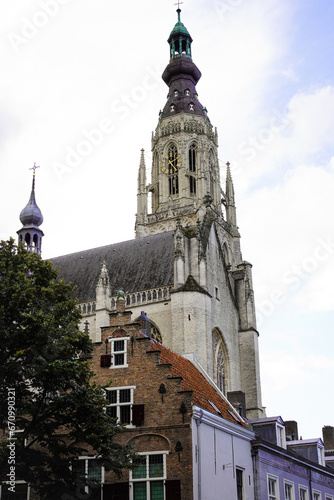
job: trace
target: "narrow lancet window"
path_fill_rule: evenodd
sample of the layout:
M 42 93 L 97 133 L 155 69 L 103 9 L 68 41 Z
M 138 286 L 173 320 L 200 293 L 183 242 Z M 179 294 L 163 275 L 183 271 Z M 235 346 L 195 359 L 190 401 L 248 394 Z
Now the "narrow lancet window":
M 169 181 L 169 194 L 174 195 L 179 193 L 178 174 L 179 161 L 178 154 L 176 146 L 173 143 L 168 150 L 167 161 L 168 165 L 167 165 Z

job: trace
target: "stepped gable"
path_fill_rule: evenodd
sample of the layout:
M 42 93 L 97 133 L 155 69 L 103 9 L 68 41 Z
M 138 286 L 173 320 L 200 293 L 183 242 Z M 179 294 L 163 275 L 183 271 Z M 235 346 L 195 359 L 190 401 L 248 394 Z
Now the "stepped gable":
M 75 284 L 74 296 L 81 303 L 96 299 L 96 288 L 103 261 L 105 260 L 110 280 L 110 288 L 113 295 L 121 288 L 128 293 L 169 285 L 173 285 L 174 280 L 173 251 L 173 231 L 163 233 L 87 250 L 51 259 L 55 268 L 59 268 L 59 277 L 64 279 L 66 283 L 71 283 Z
M 197 406 L 203 409 L 219 416 L 235 424 L 237 423 L 246 428 L 248 427 L 243 420 L 236 412 L 232 406 L 220 395 L 218 391 L 195 366 L 191 361 L 177 354 L 155 340 L 153 338 L 150 344 L 150 350 L 160 351 L 160 364 L 171 364 L 172 377 L 182 377 L 182 391 L 192 391 L 193 395 L 192 402 Z M 209 400 L 216 406 L 219 412 L 214 409 Z

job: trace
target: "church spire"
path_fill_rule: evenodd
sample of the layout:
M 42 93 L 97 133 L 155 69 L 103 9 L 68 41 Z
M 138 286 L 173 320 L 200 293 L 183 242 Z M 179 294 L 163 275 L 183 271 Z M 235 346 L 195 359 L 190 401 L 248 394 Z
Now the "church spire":
M 170 48 L 170 61 L 163 73 L 162 78 L 169 88 L 169 92 L 167 98 L 167 102 L 159 118 L 169 117 L 182 112 L 194 115 L 206 116 L 206 110 L 198 100 L 198 95 L 196 89 L 196 85 L 201 77 L 201 72 L 193 62 L 192 59 L 191 47 L 192 39 L 187 29 L 181 21 L 181 9 L 177 8 L 178 20 L 170 34 L 168 40 Z
M 34 167 L 32 167 L 33 173 L 32 187 L 30 197 L 28 203 L 20 214 L 20 220 L 23 226 L 19 231 L 17 231 L 19 242 L 25 244 L 27 249 L 31 252 L 41 254 L 41 248 L 42 238 L 44 235 L 42 231 L 39 227 L 43 221 L 43 215 L 36 202 L 35 193 L 35 172 L 38 167 L 34 163 Z
M 236 214 L 235 199 L 233 182 L 230 168 L 230 164 L 228 161 L 226 164 L 227 168 L 226 177 L 226 189 L 225 193 L 226 201 L 225 200 L 226 206 L 226 217 L 227 221 L 231 226 L 235 227 L 237 226 L 236 219 Z
M 146 168 L 144 154 L 144 149 L 142 149 L 141 152 L 140 162 L 138 174 L 137 204 L 136 227 L 136 236 L 138 237 L 142 236 L 141 231 L 142 226 L 147 222 L 147 209 L 148 195 L 146 185 Z

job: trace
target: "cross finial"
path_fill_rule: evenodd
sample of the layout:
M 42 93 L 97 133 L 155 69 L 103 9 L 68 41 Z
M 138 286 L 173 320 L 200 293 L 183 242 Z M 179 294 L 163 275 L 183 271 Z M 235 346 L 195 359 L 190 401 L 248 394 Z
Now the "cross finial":
M 178 6 L 178 10 L 180 10 L 180 4 L 183 4 L 185 2 L 181 2 L 178 0 L 177 3 L 173 4 Z
M 36 162 L 34 162 L 34 166 L 31 168 L 29 169 L 32 170 L 33 170 L 33 176 L 35 176 L 35 172 L 37 168 L 40 168 L 40 166 L 36 166 Z

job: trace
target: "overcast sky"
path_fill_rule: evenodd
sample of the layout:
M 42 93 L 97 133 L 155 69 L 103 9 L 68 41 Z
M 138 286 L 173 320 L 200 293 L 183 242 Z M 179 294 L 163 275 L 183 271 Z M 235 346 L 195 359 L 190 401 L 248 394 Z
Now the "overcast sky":
M 225 180 L 225 163 L 230 160 L 235 187 L 238 223 L 242 237 L 243 258 L 253 264 L 255 297 L 257 302 L 263 397 L 268 416 L 281 415 L 284 420 L 297 420 L 302 438 L 321 437 L 322 425 L 334 425 L 334 295 L 333 291 L 334 259 L 334 63 L 334 4 L 332 0 L 185 0 L 182 6 L 182 20 L 193 38 L 192 55 L 202 74 L 197 90 L 213 124 L 218 129 L 222 184 Z M 48 258 L 133 238 L 136 208 L 137 176 L 141 148 L 145 149 L 147 169 L 151 166 L 151 134 L 157 124 L 159 111 L 166 102 L 167 88 L 160 77 L 170 57 L 167 39 L 177 19 L 173 0 L 148 0 L 120 2 L 105 0 L 14 0 L 0 3 L 1 34 L 0 39 L 1 74 L 0 99 L 1 239 L 6 239 L 20 229 L 19 213 L 29 200 L 34 162 L 42 167 L 36 171 L 36 198 L 44 216 L 43 258 Z

